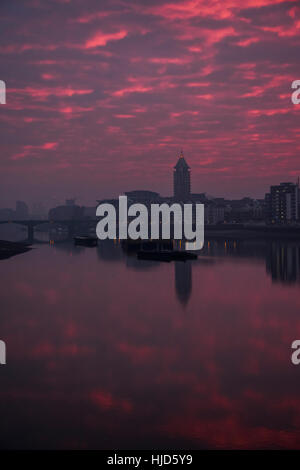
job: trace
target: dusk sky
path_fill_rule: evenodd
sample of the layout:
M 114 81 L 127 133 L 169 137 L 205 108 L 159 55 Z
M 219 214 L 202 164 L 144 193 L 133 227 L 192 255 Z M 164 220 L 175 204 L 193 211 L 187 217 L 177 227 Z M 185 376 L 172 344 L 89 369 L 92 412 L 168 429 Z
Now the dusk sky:
M 233 198 L 244 196 L 263 197 L 269 186 L 284 181 L 295 181 L 300 173 L 300 106 L 291 103 L 291 82 L 300 78 L 300 0 L 190 0 L 184 1 L 166 0 L 0 0 L 0 79 L 7 83 L 7 105 L 0 105 L 1 135 L 1 207 L 13 206 L 17 198 L 30 203 L 41 201 L 48 207 L 71 197 L 76 197 L 79 204 L 93 205 L 97 199 L 116 196 L 130 189 L 147 189 L 157 191 L 164 195 L 172 194 L 172 169 L 182 148 L 192 171 L 192 191 Z

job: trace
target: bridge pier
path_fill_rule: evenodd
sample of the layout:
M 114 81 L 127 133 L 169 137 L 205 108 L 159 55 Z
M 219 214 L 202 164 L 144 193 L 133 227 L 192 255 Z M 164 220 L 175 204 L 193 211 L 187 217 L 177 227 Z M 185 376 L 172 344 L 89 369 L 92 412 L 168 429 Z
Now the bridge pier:
M 28 231 L 28 240 L 32 242 L 34 238 L 34 225 L 30 224 L 29 223 L 27 227 Z

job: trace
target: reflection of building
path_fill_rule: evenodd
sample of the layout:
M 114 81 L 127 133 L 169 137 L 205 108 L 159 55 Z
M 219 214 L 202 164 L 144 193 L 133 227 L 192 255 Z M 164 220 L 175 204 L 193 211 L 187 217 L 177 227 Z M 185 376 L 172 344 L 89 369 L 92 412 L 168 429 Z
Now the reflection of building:
M 119 241 L 115 240 L 99 240 L 98 242 L 97 253 L 99 259 L 105 261 L 119 261 L 124 257 L 123 253 L 120 248 L 121 246 Z
M 177 296 L 180 302 L 184 305 L 186 305 L 188 301 L 192 291 L 192 266 L 190 262 L 175 262 L 175 287 Z
M 300 281 L 300 245 L 292 242 L 276 241 L 272 241 L 267 245 L 266 262 L 266 270 L 271 276 L 273 281 L 280 281 L 284 283 L 292 283 Z
M 266 208 L 266 213 L 269 220 L 273 223 L 285 223 L 294 221 L 298 220 L 299 216 L 299 206 L 299 185 L 292 183 L 280 183 L 280 185 L 272 186 L 270 188 L 270 193 L 266 194 L 265 198 Z
M 181 152 L 180 156 L 174 168 L 174 199 L 177 201 L 187 201 L 191 199 L 191 195 L 190 172 L 190 168 L 186 162 L 182 152 Z

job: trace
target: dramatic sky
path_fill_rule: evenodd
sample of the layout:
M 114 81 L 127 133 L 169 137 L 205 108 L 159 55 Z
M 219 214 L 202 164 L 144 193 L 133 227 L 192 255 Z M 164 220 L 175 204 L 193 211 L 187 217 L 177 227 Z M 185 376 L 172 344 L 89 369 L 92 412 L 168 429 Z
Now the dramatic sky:
M 96 198 L 115 196 L 129 189 L 153 189 L 165 195 L 172 193 L 172 168 L 181 149 L 192 169 L 192 190 L 218 196 L 237 197 L 244 195 L 262 197 L 270 184 L 282 181 L 295 181 L 300 171 L 300 106 L 291 103 L 291 82 L 300 78 L 300 0 L 84 0 L 0 0 L 0 78 L 7 83 L 7 105 L 0 105 L 1 137 L 0 168 L 1 174 L 0 207 L 12 205 L 17 198 L 30 202 L 41 200 L 48 206 L 72 196 L 77 197 L 80 204 L 93 204 Z

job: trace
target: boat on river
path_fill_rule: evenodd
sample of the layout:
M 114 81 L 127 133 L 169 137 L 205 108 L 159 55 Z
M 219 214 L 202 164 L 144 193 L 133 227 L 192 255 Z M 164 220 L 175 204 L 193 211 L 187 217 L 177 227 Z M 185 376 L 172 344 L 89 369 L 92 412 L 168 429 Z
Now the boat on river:
M 182 261 L 184 262 L 190 260 L 195 260 L 199 257 L 195 254 L 187 251 L 167 250 L 151 251 L 145 250 L 141 250 L 137 252 L 137 258 L 143 260 L 150 260 L 167 262 L 174 261 Z
M 85 246 L 90 247 L 94 247 L 98 245 L 98 238 L 90 236 L 76 236 L 75 235 L 74 240 L 75 245 Z

